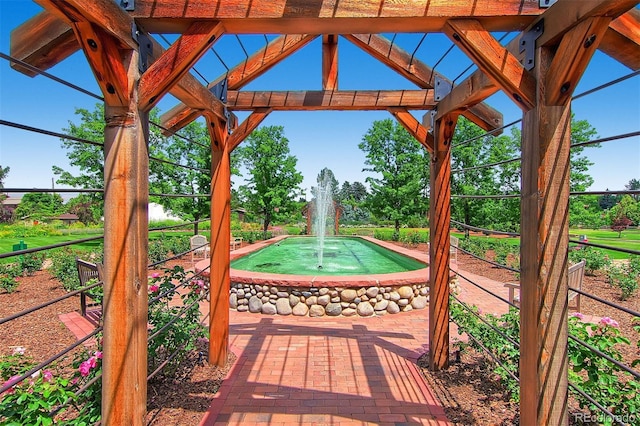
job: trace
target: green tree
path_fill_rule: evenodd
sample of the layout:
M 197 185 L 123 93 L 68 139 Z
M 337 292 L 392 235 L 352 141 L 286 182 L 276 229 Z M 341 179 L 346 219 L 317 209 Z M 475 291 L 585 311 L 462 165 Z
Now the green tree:
M 610 209 L 609 214 L 609 219 L 612 227 L 617 220 L 619 223 L 621 218 L 626 218 L 630 221 L 627 225 L 640 225 L 640 203 L 636 202 L 630 195 L 625 195 L 621 198 L 620 202 Z
M 288 139 L 284 135 L 284 128 L 280 126 L 264 126 L 252 132 L 244 143 L 236 149 L 242 164 L 246 167 L 250 175 L 246 185 L 239 187 L 250 209 L 263 219 L 263 229 L 265 233 L 272 221 L 284 218 L 288 214 L 293 213 L 296 198 L 300 190 L 299 186 L 303 178 L 301 174 L 296 170 L 297 157 L 290 155 Z
M 40 220 L 57 216 L 63 212 L 63 199 L 59 194 L 39 193 L 27 193 L 22 198 L 20 203 L 16 209 L 15 214 L 17 218 L 28 218 Z
M 474 196 L 508 194 L 518 194 L 520 183 L 519 162 L 510 160 L 519 158 L 520 129 L 513 128 L 510 134 L 497 137 L 483 136 L 485 132 L 467 119 L 461 117 L 458 121 L 452 144 L 452 194 L 457 195 Z M 460 197 L 452 200 L 452 219 L 469 225 L 511 231 L 517 231 L 519 227 L 519 198 L 485 199 Z
M 625 185 L 625 189 L 630 191 L 635 190 L 640 190 L 640 179 L 633 178 Z M 636 194 L 632 195 L 632 196 L 636 201 L 640 201 L 640 195 Z
M 70 139 L 61 139 L 62 147 L 66 149 L 70 165 L 78 168 L 80 173 L 76 176 L 55 164 L 52 168 L 53 172 L 57 177 L 56 183 L 70 186 L 74 188 L 91 189 L 102 189 L 104 185 L 104 175 L 103 171 L 104 157 L 103 149 L 104 137 L 104 105 L 97 102 L 93 111 L 81 108 L 76 108 L 75 113 L 81 121 L 77 124 L 69 121 L 69 127 L 62 130 L 72 137 L 94 142 L 90 143 L 80 142 Z M 84 202 L 90 203 L 93 214 L 93 221 L 98 221 L 103 214 L 103 202 L 104 198 L 102 192 L 86 193 L 83 198 Z
M 334 174 L 328 167 L 324 167 L 319 173 L 316 179 L 317 184 L 320 186 L 324 182 L 330 183 L 332 192 L 334 199 L 338 198 L 339 188 L 339 183 Z M 317 197 L 317 191 L 318 187 L 312 187 L 311 190 L 313 197 Z
M 425 196 L 424 189 L 426 184 L 424 180 L 427 173 L 424 169 L 428 164 L 428 152 L 399 124 L 390 119 L 375 121 L 372 126 L 363 137 L 362 141 L 358 146 L 366 155 L 365 165 L 370 166 L 362 170 L 376 173 L 380 177 L 367 177 L 366 181 L 370 184 L 371 194 L 368 199 L 367 204 L 374 215 L 394 221 L 395 230 L 394 236 L 399 236 L 400 223 L 405 223 L 412 216 L 425 213 L 428 208 L 428 200 Z
M 598 204 L 601 210 L 607 210 L 611 208 L 615 205 L 620 201 L 621 197 L 614 194 L 604 194 L 606 195 L 601 195 L 598 200 Z M 608 187 L 605 191 L 609 191 Z
M 184 220 L 197 221 L 210 216 L 210 188 L 211 152 L 208 132 L 205 125 L 198 121 L 194 121 L 188 125 L 180 132 L 182 137 L 175 136 L 153 140 L 150 145 L 153 156 L 150 162 L 150 192 L 158 194 L 179 194 L 184 196 L 174 197 L 152 196 L 150 200 L 159 204 L 168 211 Z M 200 231 L 197 222 L 194 227 L 195 235 Z
M 8 197 L 5 193 L 0 193 L 0 223 L 7 222 L 11 221 L 11 215 L 8 209 L 5 208 L 3 201 Z M 4 182 L 10 170 L 10 167 L 2 167 L 0 164 L 0 190 L 4 188 Z

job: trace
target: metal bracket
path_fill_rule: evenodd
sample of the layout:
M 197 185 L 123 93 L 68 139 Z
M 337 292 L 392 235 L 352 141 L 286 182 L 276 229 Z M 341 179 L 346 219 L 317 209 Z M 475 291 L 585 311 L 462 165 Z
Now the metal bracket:
M 558 1 L 556 0 L 539 0 L 539 7 L 542 8 L 548 8 Z
M 228 80 L 225 78 L 213 86 L 209 89 L 211 93 L 225 105 L 224 109 L 224 113 L 227 123 L 231 125 L 231 113 L 226 106 L 227 100 Z M 228 132 L 230 135 L 232 130 L 230 125 L 227 125 Z
M 135 0 L 120 0 L 119 2 L 121 7 L 126 11 L 134 11 L 135 9 Z
M 540 20 L 532 29 L 527 32 L 523 33 L 520 39 L 520 53 L 525 53 L 524 62 L 524 67 L 529 71 L 535 67 L 535 49 L 536 40 L 543 34 L 544 30 L 544 20 L 540 18 Z
M 435 109 L 433 110 L 432 110 L 428 113 L 429 117 L 429 127 L 428 132 L 432 134 L 434 133 L 435 122 L 435 118 L 437 115 L 437 110 Z
M 227 98 L 228 82 L 227 78 L 224 78 L 224 79 L 217 83 L 213 86 L 210 88 L 210 92 L 223 103 L 227 103 Z
M 451 92 L 452 88 L 452 82 L 448 81 L 448 80 L 436 75 L 435 79 L 434 92 L 434 100 L 439 101 L 443 99 L 447 95 Z
M 139 29 L 134 22 L 132 25 L 132 38 L 138 43 L 139 47 L 139 71 L 143 72 L 147 70 L 149 65 L 149 58 L 153 51 L 153 45 L 149 36 L 140 29 Z

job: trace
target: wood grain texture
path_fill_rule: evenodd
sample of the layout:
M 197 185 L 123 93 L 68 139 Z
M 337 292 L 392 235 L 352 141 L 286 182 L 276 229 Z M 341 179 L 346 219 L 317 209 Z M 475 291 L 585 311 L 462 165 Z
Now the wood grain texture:
M 429 267 L 430 273 L 429 328 L 429 348 L 430 368 L 435 371 L 447 368 L 449 363 L 449 331 L 450 235 L 451 201 L 451 143 L 458 115 L 450 114 L 437 121 L 435 127 L 434 148 L 431 160 L 430 192 L 431 196 L 429 221 L 430 225 L 430 258 Z
M 231 69 L 228 74 L 224 74 L 209 84 L 209 89 L 227 77 L 228 90 L 237 90 L 249 83 L 313 40 L 317 36 L 303 35 L 282 35 L 271 41 L 263 48 L 254 53 L 246 60 Z M 184 104 L 178 104 L 160 117 L 165 128 L 170 129 L 169 133 L 176 132 L 202 114 L 197 110 L 192 110 Z
M 209 364 L 222 367 L 226 364 L 229 347 L 229 310 L 230 274 L 230 257 L 229 242 L 231 237 L 230 222 L 231 185 L 230 154 L 225 123 L 210 115 L 207 120 L 212 146 L 211 215 L 211 237 L 210 242 L 211 252 L 209 273 L 210 277 L 210 309 L 209 328 L 210 332 L 209 349 Z
M 148 151 L 146 143 L 148 139 L 148 115 L 139 114 L 134 98 L 128 107 L 105 105 L 105 145 L 104 239 L 103 364 L 102 391 L 102 425 L 145 425 L 147 394 L 147 346 L 148 298 L 147 294 L 148 232 Z M 129 68 L 132 79 L 137 78 L 137 65 Z
M 612 21 L 599 46 L 600 50 L 628 67 L 632 70 L 636 70 L 640 69 L 640 10 L 635 8 L 615 19 Z
M 577 86 L 580 79 L 602 39 L 611 20 L 608 16 L 584 20 L 564 35 L 546 77 L 546 105 L 562 105 L 567 103 Z
M 504 0 L 497 2 L 479 2 L 475 0 L 396 0 L 392 1 L 376 0 L 344 1 L 309 0 L 278 0 L 249 2 L 245 0 L 207 0 L 195 2 L 188 0 L 136 0 L 136 10 L 131 14 L 150 32 L 181 32 L 192 18 L 221 19 L 228 31 L 234 33 L 297 33 L 326 34 L 402 32 L 430 32 L 439 31 L 449 17 L 472 16 L 481 20 L 489 31 L 521 29 L 542 11 L 536 1 Z
M 269 108 L 258 108 L 248 116 L 228 138 L 229 150 L 231 152 L 251 134 L 268 115 L 273 110 Z
M 390 107 L 403 107 L 407 109 L 430 109 L 436 106 L 433 97 L 433 90 L 374 90 L 346 91 L 259 91 L 255 92 L 245 91 L 228 91 L 228 107 L 232 110 L 251 110 L 257 108 L 271 108 L 275 110 L 299 111 L 328 110 L 384 110 Z
M 451 81 L 421 61 L 399 47 L 382 35 L 374 34 L 351 34 L 344 37 L 410 81 L 422 88 L 433 88 L 435 79 L 440 78 L 446 81 Z M 502 114 L 487 105 L 472 105 L 463 111 L 464 116 L 485 130 L 492 130 L 502 125 Z
M 322 84 L 323 90 L 338 90 L 338 35 L 323 35 L 322 42 Z
M 146 110 L 153 108 L 160 100 L 192 67 L 213 43 L 220 38 L 224 31 L 221 23 L 214 22 L 194 22 L 181 37 L 172 44 L 144 73 L 140 81 L 140 106 Z
M 70 26 L 49 11 L 45 11 L 35 16 L 11 32 L 10 51 L 11 56 L 44 71 L 61 62 L 80 48 L 75 35 Z M 11 64 L 13 69 L 31 77 L 39 74 L 13 62 Z
M 525 110 L 532 108 L 535 102 L 535 81 L 529 73 L 515 56 L 508 51 L 506 47 L 501 45 L 478 21 L 466 19 L 449 20 L 444 30 L 449 37 L 498 87 L 518 105 Z
M 122 52 L 119 48 L 116 40 L 89 22 L 74 22 L 72 26 L 77 38 L 80 42 L 93 73 L 100 88 L 106 104 L 113 106 L 127 106 L 130 102 L 133 82 L 129 80 L 123 61 L 123 56 L 131 57 L 133 51 Z
M 537 106 L 524 114 L 522 149 L 521 251 L 520 367 L 521 423 L 529 425 L 568 425 L 567 400 L 568 395 L 567 370 L 568 258 L 568 232 L 571 110 L 569 103 L 557 106 L 546 105 L 545 92 L 545 81 L 553 56 L 552 49 L 538 48 L 536 55 L 535 75 L 538 82 L 538 93 Z
M 433 155 L 434 146 L 433 135 L 429 134 L 427 130 L 406 108 L 396 107 L 392 108 L 388 108 L 389 111 L 404 128 L 419 142 Z
M 544 20 L 544 32 L 536 42 L 537 46 L 553 46 L 559 43 L 564 33 L 568 31 L 582 21 L 597 16 L 617 17 L 634 7 L 636 2 L 629 0 L 620 1 L 612 0 L 586 0 L 582 2 L 561 1 L 555 4 L 533 21 L 525 31 L 529 30 L 533 27 L 542 19 Z M 483 101 L 497 91 L 498 87 L 492 79 L 488 78 L 483 70 L 477 70 L 452 90 L 452 92 L 439 103 L 437 119 L 453 111 L 463 111 Z M 519 36 L 506 45 L 507 50 L 520 59 L 519 46 Z

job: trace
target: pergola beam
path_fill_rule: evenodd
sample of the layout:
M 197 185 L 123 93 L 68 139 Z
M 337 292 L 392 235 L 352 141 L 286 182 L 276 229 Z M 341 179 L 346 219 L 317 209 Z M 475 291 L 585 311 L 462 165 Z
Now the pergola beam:
M 98 31 L 110 36 L 120 44 L 119 48 L 138 50 L 138 43 L 133 38 L 132 30 L 134 22 L 132 18 L 114 2 L 109 0 L 97 0 L 90 2 L 86 2 L 79 0 L 72 0 L 61 2 L 50 0 L 36 0 L 46 9 L 64 21 L 66 25 L 72 27 L 74 22 L 86 22 Z M 172 94 L 193 109 L 210 110 L 220 119 L 225 120 L 224 105 L 190 74 L 186 73 L 171 90 Z M 22 33 L 32 35 L 38 44 L 37 40 L 46 39 L 51 36 L 43 28 L 33 27 L 41 21 L 30 21 L 20 27 Z M 166 50 L 151 37 L 151 51 L 148 57 L 150 64 L 160 57 Z M 12 40 L 12 51 L 16 50 L 28 55 L 28 50 L 23 47 L 16 45 Z M 82 37 L 79 45 L 86 42 L 90 53 L 94 50 L 89 38 Z M 33 41 L 26 39 L 20 39 L 21 43 L 30 43 Z M 103 86 L 114 85 L 113 82 L 105 81 Z M 53 48 L 56 43 L 44 43 Z M 110 89 L 102 92 L 110 95 Z M 99 84 L 102 76 L 97 76 Z M 48 20 L 48 25 L 52 25 L 52 21 Z M 85 24 L 85 30 L 90 29 Z M 58 62 L 52 60 L 47 63 Z
M 322 36 L 322 84 L 323 90 L 338 90 L 338 36 L 334 34 L 327 34 Z
M 476 20 L 463 19 L 449 20 L 444 31 L 449 37 L 484 73 L 518 105 L 524 109 L 531 109 L 535 104 L 535 80 L 524 67 L 517 58 L 503 46 Z
M 228 73 L 221 76 L 209 84 L 209 88 L 213 87 L 225 78 L 227 79 L 227 86 L 229 90 L 237 90 L 243 87 L 313 40 L 316 36 L 301 34 L 283 35 L 273 40 L 246 60 L 231 69 Z M 179 104 L 160 117 L 163 127 L 167 129 L 166 134 L 175 133 L 202 114 L 198 109 L 191 109 L 183 104 Z
M 229 152 L 231 152 L 259 126 L 262 121 L 268 116 L 272 109 L 268 108 L 259 108 L 250 114 L 233 132 L 228 138 Z
M 434 142 L 433 135 L 429 133 L 427 129 L 405 108 L 394 107 L 387 109 L 405 129 L 432 154 L 434 150 Z
M 384 36 L 376 34 L 352 34 L 343 36 L 351 42 L 418 86 L 424 89 L 433 88 L 437 78 L 447 82 L 451 81 L 415 57 L 394 44 Z M 463 112 L 464 116 L 486 131 L 493 130 L 502 126 L 502 114 L 487 105 L 473 107 Z
M 407 109 L 415 109 L 426 110 L 434 108 L 436 104 L 433 97 L 433 90 L 378 90 L 348 91 L 339 91 L 228 91 L 228 107 L 232 110 L 253 110 L 257 108 L 270 108 L 276 111 L 354 110 L 385 110 L 391 107 L 401 107 Z
M 640 9 L 634 8 L 612 21 L 599 46 L 600 50 L 633 70 L 640 70 L 640 29 Z
M 220 22 L 194 22 L 180 38 L 169 47 L 144 73 L 140 81 L 140 105 L 146 110 L 150 110 L 185 75 L 212 44 L 219 39 L 223 32 L 223 28 Z
M 534 28 L 539 22 L 544 21 L 544 30 L 540 36 L 535 42 L 537 46 L 550 46 L 558 43 L 564 34 L 583 21 L 593 17 L 604 16 L 612 19 L 618 17 L 631 9 L 637 4 L 636 0 L 586 0 L 582 2 L 558 1 L 530 25 L 528 29 Z M 479 69 L 453 89 L 439 104 L 436 120 L 454 111 L 464 111 L 483 101 L 499 90 L 493 79 L 489 78 L 482 69 Z M 507 51 L 519 58 L 520 38 L 514 38 L 506 47 Z
M 12 56 L 41 70 L 46 70 L 59 63 L 80 49 L 80 46 L 72 29 L 66 22 L 47 10 L 45 10 L 24 23 L 11 32 L 11 42 L 10 51 Z M 38 75 L 38 73 L 12 62 L 11 67 L 20 72 L 31 77 Z
M 468 16 L 479 19 L 489 31 L 505 31 L 522 30 L 541 10 L 536 1 L 504 0 L 497 2 L 479 2 L 475 0 L 396 0 L 392 2 L 383 0 L 367 0 L 343 2 L 320 0 L 295 1 L 287 0 L 254 1 L 238 0 L 203 0 L 196 2 L 189 0 L 136 0 L 132 16 L 151 32 L 182 33 L 193 18 L 221 20 L 230 33 L 329 34 L 344 34 L 347 27 L 351 33 L 390 32 L 440 32 L 448 19 L 453 17 Z

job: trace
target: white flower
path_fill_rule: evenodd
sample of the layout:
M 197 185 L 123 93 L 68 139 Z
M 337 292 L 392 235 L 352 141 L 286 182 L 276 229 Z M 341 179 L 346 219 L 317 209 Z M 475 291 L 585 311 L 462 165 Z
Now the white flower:
M 16 346 L 14 347 L 13 348 L 13 355 L 24 355 L 26 349 L 24 347 L 20 346 Z

